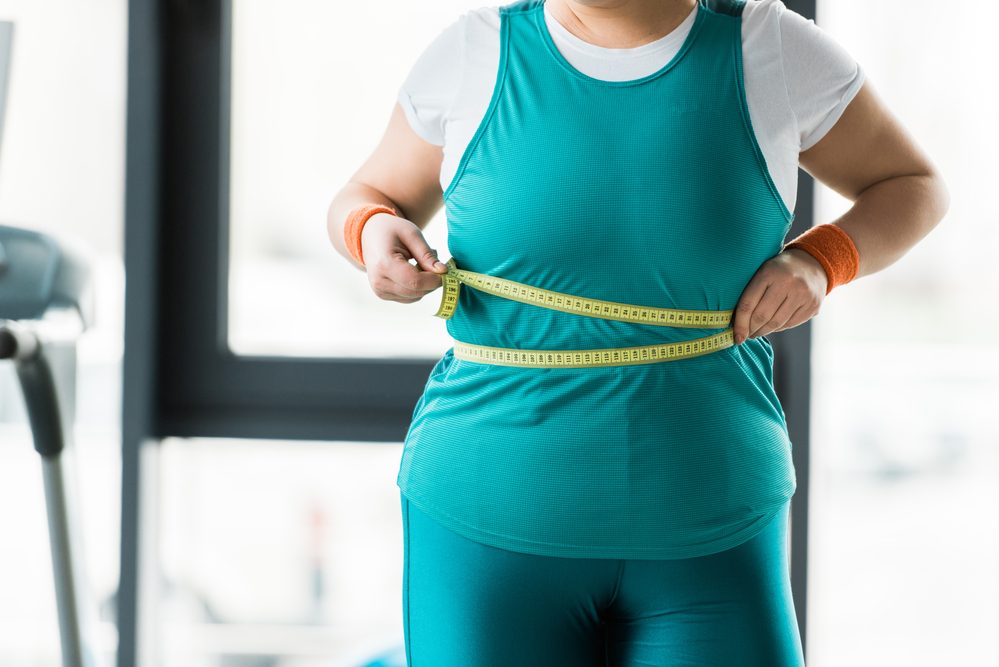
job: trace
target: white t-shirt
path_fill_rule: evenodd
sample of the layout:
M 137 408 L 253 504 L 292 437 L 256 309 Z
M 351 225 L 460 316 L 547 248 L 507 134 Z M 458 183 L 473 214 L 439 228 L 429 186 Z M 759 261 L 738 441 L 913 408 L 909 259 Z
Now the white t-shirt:
M 771 175 L 789 211 L 794 211 L 797 190 L 798 154 L 816 144 L 837 121 L 864 81 L 864 71 L 845 49 L 812 21 L 787 8 L 780 0 L 747 0 L 743 11 L 742 32 L 744 84 L 751 121 Z M 398 99 L 413 130 L 426 141 L 444 147 L 440 178 L 442 192 L 447 189 L 463 153 L 487 110 L 496 80 L 500 53 L 500 24 L 499 5 L 468 10 L 440 33 L 418 58 L 398 91 Z M 670 33 L 657 40 L 634 48 L 608 48 L 594 45 L 575 36 L 553 18 L 546 3 L 543 16 L 557 48 L 574 67 L 592 77 L 607 80 L 632 80 L 660 70 L 678 51 L 694 23 L 697 7 Z

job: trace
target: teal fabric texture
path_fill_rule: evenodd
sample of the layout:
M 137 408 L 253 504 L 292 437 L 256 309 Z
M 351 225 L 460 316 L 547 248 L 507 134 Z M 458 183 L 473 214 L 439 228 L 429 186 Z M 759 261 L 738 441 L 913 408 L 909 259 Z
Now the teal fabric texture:
M 756 536 L 721 553 L 686 559 L 564 559 L 499 549 L 459 536 L 427 516 L 401 496 L 404 540 L 403 598 L 404 643 L 408 667 L 647 667 L 654 664 L 681 667 L 801 667 L 805 664 L 787 565 L 788 502 Z
M 693 25 L 678 53 L 658 71 L 639 79 L 617 82 L 598 80 L 575 69 L 558 51 L 544 22 L 543 0 L 523 0 L 500 7 L 500 58 L 492 99 L 444 195 L 449 250 L 458 267 L 576 296 L 666 308 L 730 311 L 761 264 L 780 252 L 793 220 L 771 179 L 750 122 L 742 76 L 741 13 L 724 14 L 700 0 Z M 652 559 L 686 558 L 719 552 L 745 542 L 761 531 L 793 495 L 796 486 L 785 416 L 773 385 L 773 351 L 769 339 L 759 337 L 720 351 L 682 360 L 599 368 L 517 368 L 457 359 L 449 348 L 436 363 L 415 406 L 404 446 L 396 484 L 409 501 L 452 531 L 483 544 L 538 555 L 589 558 Z M 446 329 L 454 340 L 480 345 L 528 349 L 590 349 L 678 342 L 715 334 L 723 329 L 678 328 L 596 319 L 505 299 L 465 286 Z

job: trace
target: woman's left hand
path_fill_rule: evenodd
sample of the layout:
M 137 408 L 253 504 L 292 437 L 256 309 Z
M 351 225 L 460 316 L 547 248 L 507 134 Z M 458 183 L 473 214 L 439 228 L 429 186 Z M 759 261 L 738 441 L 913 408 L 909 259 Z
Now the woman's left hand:
M 771 258 L 759 268 L 743 292 L 734 312 L 733 330 L 736 344 L 740 344 L 747 338 L 753 338 L 795 327 L 807 321 L 816 315 L 826 294 L 828 279 L 823 266 L 812 256 L 800 248 L 790 248 Z

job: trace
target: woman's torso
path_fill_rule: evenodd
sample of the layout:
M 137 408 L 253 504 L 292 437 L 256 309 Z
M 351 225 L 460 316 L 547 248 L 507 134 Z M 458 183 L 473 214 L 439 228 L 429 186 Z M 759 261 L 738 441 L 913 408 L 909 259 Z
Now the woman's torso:
M 449 248 L 459 267 L 571 294 L 626 303 L 703 310 L 731 310 L 759 265 L 779 252 L 792 219 L 773 182 L 749 120 L 742 77 L 741 18 L 699 7 L 690 31 L 670 63 L 638 81 L 601 82 L 577 70 L 561 55 L 544 26 L 541 3 L 526 0 L 504 6 L 500 65 L 490 105 L 460 161 L 445 194 Z M 750 538 L 793 495 L 795 479 L 784 415 L 773 387 L 771 345 L 764 337 L 719 352 L 678 361 L 592 369 L 525 369 L 458 360 L 449 349 L 436 365 L 413 412 L 397 481 L 409 500 L 456 532 L 495 546 L 545 555 L 620 558 L 681 558 L 716 552 Z M 588 318 L 511 301 L 465 288 L 447 330 L 455 340 L 482 345 L 536 349 L 591 349 L 691 340 L 719 330 L 669 328 Z

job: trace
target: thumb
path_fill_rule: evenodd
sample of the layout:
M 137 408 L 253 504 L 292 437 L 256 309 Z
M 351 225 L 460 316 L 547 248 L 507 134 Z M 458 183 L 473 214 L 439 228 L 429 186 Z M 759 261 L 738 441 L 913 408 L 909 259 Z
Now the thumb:
M 422 235 L 418 233 L 409 239 L 409 247 L 410 253 L 421 269 L 438 273 L 446 273 L 447 269 L 446 265 L 439 261 L 436 250 L 429 247 Z

